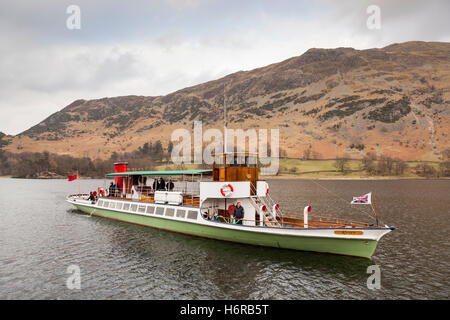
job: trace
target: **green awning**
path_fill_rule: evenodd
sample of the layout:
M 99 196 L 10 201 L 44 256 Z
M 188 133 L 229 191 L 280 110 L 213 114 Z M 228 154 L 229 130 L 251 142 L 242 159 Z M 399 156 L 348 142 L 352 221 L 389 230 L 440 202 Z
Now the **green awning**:
M 186 170 L 164 171 L 136 171 L 126 172 L 112 173 L 106 174 L 107 177 L 128 176 L 134 175 L 151 176 L 177 176 L 186 175 L 205 174 L 212 173 L 212 170 L 200 170 L 194 169 L 196 170 Z

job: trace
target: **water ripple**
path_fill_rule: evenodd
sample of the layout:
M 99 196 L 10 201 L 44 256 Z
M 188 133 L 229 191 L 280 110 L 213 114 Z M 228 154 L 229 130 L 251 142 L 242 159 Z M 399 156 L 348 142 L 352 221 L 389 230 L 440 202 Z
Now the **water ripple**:
M 0 298 L 5 299 L 418 299 L 449 299 L 449 226 L 442 221 L 448 221 L 450 205 L 448 195 L 450 181 L 320 181 L 319 183 L 336 194 L 334 198 L 320 187 L 307 181 L 275 180 L 271 182 L 271 193 L 286 211 L 302 212 L 304 205 L 312 204 L 314 214 L 347 217 L 360 220 L 368 217 L 367 213 L 352 209 L 344 199 L 373 190 L 377 198 L 377 206 L 383 221 L 399 228 L 383 238 L 372 260 L 315 253 L 256 247 L 191 237 L 84 215 L 64 202 L 65 195 L 74 191 L 74 185 L 61 180 L 34 180 L 2 179 L 0 186 L 0 200 L 3 205 L 0 209 Z M 382 289 L 373 291 L 367 288 L 367 267 L 374 264 L 380 265 L 382 276 Z M 81 290 L 69 290 L 66 285 L 67 267 L 74 264 L 79 266 L 81 271 Z M 82 181 L 82 187 L 93 189 L 104 181 Z

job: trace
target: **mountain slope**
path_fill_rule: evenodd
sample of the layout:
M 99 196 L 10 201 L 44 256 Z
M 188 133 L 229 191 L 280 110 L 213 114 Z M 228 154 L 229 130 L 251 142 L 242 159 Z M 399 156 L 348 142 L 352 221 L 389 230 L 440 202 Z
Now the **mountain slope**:
M 191 130 L 193 120 L 202 120 L 204 128 L 223 126 L 224 91 L 227 99 L 229 128 L 280 128 L 280 145 L 291 157 L 300 157 L 306 154 L 319 158 L 333 158 L 337 156 L 361 157 L 367 152 L 390 155 L 407 160 L 437 160 L 442 151 L 449 147 L 450 87 L 450 43 L 416 42 L 389 45 L 381 49 L 357 50 L 350 48 L 324 49 L 311 49 L 300 56 L 254 70 L 237 72 L 223 78 L 180 90 L 165 96 L 153 97 L 129 96 L 91 100 L 78 100 L 18 136 L 9 138 L 10 144 L 4 148 L 12 152 L 41 151 L 104 158 L 115 152 L 131 151 L 150 141 L 160 140 L 167 144 L 174 129 L 182 127 Z

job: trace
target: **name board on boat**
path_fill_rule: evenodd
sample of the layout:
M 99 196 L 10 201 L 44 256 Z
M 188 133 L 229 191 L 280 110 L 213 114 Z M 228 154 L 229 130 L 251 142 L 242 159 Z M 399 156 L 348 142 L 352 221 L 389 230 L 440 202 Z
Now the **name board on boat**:
M 358 231 L 342 230 L 338 230 L 334 231 L 335 234 L 342 235 L 363 235 L 363 231 Z

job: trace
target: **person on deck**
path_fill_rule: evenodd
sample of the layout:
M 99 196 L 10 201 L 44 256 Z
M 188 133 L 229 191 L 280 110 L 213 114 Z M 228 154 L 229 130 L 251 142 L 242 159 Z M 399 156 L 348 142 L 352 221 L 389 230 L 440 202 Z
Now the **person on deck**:
M 158 190 L 160 190 L 164 191 L 166 189 L 166 185 L 165 180 L 161 177 L 160 177 Z
M 120 193 L 120 187 L 118 183 L 118 181 L 114 186 L 115 196 L 118 197 Z
M 168 191 L 172 191 L 174 188 L 174 184 L 170 178 L 169 181 L 167 183 L 166 188 Z
M 236 207 L 235 205 L 233 216 L 236 222 L 234 223 L 238 224 L 242 224 L 242 220 L 244 217 L 244 208 L 242 207 L 240 202 L 237 202 Z
M 109 197 L 115 196 L 114 195 L 114 191 L 115 189 L 114 184 L 115 183 L 111 182 L 108 190 L 109 192 Z

